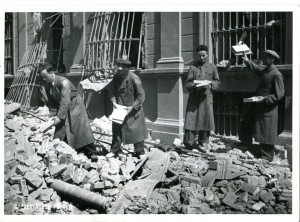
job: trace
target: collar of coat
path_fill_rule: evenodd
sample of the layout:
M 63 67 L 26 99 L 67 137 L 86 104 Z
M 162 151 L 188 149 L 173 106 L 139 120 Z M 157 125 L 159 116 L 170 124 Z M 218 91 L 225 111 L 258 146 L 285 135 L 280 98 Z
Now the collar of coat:
M 202 64 L 199 62 L 197 62 L 196 66 L 197 68 L 202 67 L 207 67 L 209 65 L 209 61 L 207 60 L 205 60 L 207 61 Z
M 268 67 L 266 67 L 267 71 L 270 72 L 274 70 L 276 70 L 276 66 L 273 64 L 272 64 Z

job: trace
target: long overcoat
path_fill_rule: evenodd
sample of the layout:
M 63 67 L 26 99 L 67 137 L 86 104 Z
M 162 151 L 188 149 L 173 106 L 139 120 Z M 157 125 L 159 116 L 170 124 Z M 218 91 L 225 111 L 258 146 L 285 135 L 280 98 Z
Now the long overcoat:
M 78 94 L 76 89 L 74 86 L 67 78 L 59 76 L 55 76 L 54 83 L 50 83 L 45 86 L 41 88 L 42 99 L 49 108 L 51 113 L 56 116 L 62 120 L 60 124 L 55 127 L 55 131 L 54 138 L 58 138 L 63 141 L 66 137 L 67 142 L 72 148 L 77 149 L 94 142 L 94 138 L 87 114 L 82 97 Z
M 137 75 L 130 71 L 125 77 L 120 73 L 116 73 L 113 78 L 110 88 L 109 92 L 109 96 L 112 101 L 116 101 L 117 104 L 129 107 L 133 107 L 132 111 L 126 116 L 124 121 L 122 125 L 122 140 L 123 144 L 132 144 L 137 143 L 142 141 L 148 137 L 145 119 L 142 104 L 145 99 L 145 93 L 140 79 Z M 114 131 L 114 127 L 116 123 L 113 123 L 113 133 Z
M 213 95 L 211 90 L 217 89 L 219 85 L 219 77 L 216 66 L 206 61 L 204 64 L 197 63 L 195 66 L 191 66 L 188 73 L 187 81 L 186 86 L 190 93 L 189 96 L 186 109 L 185 123 L 184 127 L 186 130 L 197 131 L 213 131 L 215 128 L 214 122 L 213 103 Z M 197 89 L 194 83 L 193 84 L 194 80 L 211 80 L 212 82 L 211 86 L 206 87 L 208 88 Z
M 247 61 L 246 64 L 252 71 L 260 76 L 260 82 L 255 94 L 257 96 L 264 96 L 265 100 L 260 103 L 255 103 L 249 111 L 248 116 L 253 116 L 254 123 L 252 135 L 258 142 L 265 144 L 269 144 L 273 145 L 277 143 L 277 135 L 281 132 L 278 128 L 278 118 L 279 120 L 278 111 L 278 105 L 280 101 L 284 98 L 284 83 L 282 74 L 278 70 L 273 64 L 270 67 L 262 68 L 250 61 Z M 250 125 L 246 127 L 252 128 Z

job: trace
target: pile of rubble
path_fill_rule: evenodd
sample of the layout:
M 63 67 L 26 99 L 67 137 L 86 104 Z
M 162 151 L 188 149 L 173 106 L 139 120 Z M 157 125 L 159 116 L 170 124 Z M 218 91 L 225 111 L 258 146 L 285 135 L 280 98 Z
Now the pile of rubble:
M 122 146 L 122 152 L 118 158 L 107 158 L 103 156 L 98 156 L 98 160 L 94 162 L 81 153 L 78 153 L 64 142 L 53 138 L 53 128 L 44 133 L 40 130 L 44 122 L 48 120 L 47 111 L 39 108 L 34 115 L 19 111 L 5 116 L 5 214 L 90 214 L 99 213 L 122 214 L 198 214 L 236 214 L 240 213 L 259 214 L 283 214 L 292 213 L 292 173 L 284 158 L 284 148 L 278 148 L 278 164 L 259 161 L 248 151 L 244 151 L 235 147 L 236 139 L 214 136 L 211 141 L 212 151 L 205 153 L 188 151 L 179 145 L 166 146 L 159 144 L 159 140 L 148 139 L 145 143 L 146 155 L 141 161 L 133 156 L 133 146 Z M 96 145 L 104 151 L 109 152 L 111 140 L 111 121 L 104 117 L 100 119 L 94 119 L 91 124 L 96 140 Z

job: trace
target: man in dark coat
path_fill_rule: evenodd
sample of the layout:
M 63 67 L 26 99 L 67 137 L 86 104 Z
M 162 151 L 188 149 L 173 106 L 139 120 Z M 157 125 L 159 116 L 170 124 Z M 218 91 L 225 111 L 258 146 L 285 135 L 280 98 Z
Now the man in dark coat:
M 74 149 L 84 148 L 88 147 L 91 151 L 94 147 L 93 148 L 94 137 L 90 125 L 85 107 L 82 99 L 80 95 L 74 86 L 67 78 L 55 75 L 53 65 L 46 63 L 39 67 L 39 71 L 41 79 L 43 80 L 45 84 L 41 86 L 41 93 L 43 102 L 49 107 L 50 115 L 54 115 L 55 130 L 54 137 L 66 142 Z
M 145 94 L 140 78 L 135 74 L 129 70 L 131 63 L 128 59 L 123 58 L 117 60 L 117 64 L 118 70 L 110 84 L 109 95 L 115 109 L 119 106 L 126 106 L 127 111 L 127 115 L 124 120 L 123 124 L 120 124 L 113 122 L 112 126 L 113 136 L 111 150 L 107 157 L 116 157 L 119 151 L 120 151 L 121 143 L 126 144 L 134 144 L 135 153 L 138 158 L 142 158 L 144 154 L 144 140 L 148 137 L 145 119 L 142 104 L 145 99 Z
M 284 86 L 283 77 L 274 64 L 275 59 L 279 59 L 279 55 L 273 50 L 265 50 L 263 58 L 263 64 L 267 67 L 262 68 L 250 61 L 245 53 L 243 58 L 247 66 L 255 73 L 259 75 L 261 79 L 258 87 L 254 96 L 259 96 L 259 101 L 252 105 L 242 122 L 242 126 L 240 138 L 242 143 L 246 144 L 252 141 L 252 135 L 260 144 L 260 152 L 261 158 L 273 161 L 274 153 L 274 146 L 277 142 L 278 130 L 278 103 L 284 96 Z
M 197 55 L 199 61 L 195 65 L 190 67 L 188 74 L 186 86 L 190 93 L 187 104 L 184 129 L 185 128 L 184 140 L 184 144 L 187 149 L 193 149 L 193 144 L 197 144 L 196 148 L 205 151 L 209 149 L 209 141 L 210 131 L 213 131 L 215 128 L 214 122 L 213 103 L 213 97 L 212 90 L 218 89 L 219 83 L 219 77 L 216 66 L 208 62 L 208 47 L 204 45 L 200 45 L 196 50 Z M 194 80 L 208 80 L 212 82 L 207 85 L 199 87 L 194 82 Z

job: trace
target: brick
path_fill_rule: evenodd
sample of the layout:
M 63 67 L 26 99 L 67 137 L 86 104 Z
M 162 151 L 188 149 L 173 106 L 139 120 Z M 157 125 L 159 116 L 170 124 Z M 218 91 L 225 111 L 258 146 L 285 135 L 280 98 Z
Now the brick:
M 223 187 L 227 185 L 228 184 L 228 180 L 222 180 L 216 183 L 215 184 L 214 186 L 219 187 Z
M 253 210 L 258 211 L 263 207 L 266 205 L 262 202 L 257 202 L 259 203 L 254 204 L 252 207 Z
M 212 209 L 210 207 L 207 203 L 201 203 L 200 207 L 201 211 L 205 214 L 212 214 L 216 212 Z
M 20 184 L 20 181 L 24 178 L 20 175 L 13 174 L 15 175 L 11 175 L 9 179 L 9 182 L 11 185 L 16 184 Z
M 50 189 L 43 189 L 40 194 L 39 197 L 39 198 L 41 201 L 45 201 L 47 202 L 51 201 L 51 197 L 54 192 L 54 189 L 52 188 L 48 188 Z
M 20 183 L 20 188 L 23 194 L 23 196 L 27 197 L 29 194 L 28 187 L 27 189 L 26 181 L 25 180 L 21 180 Z
M 248 198 L 249 196 L 247 192 L 245 192 L 241 194 L 240 197 L 240 201 L 244 202 L 248 202 Z
M 214 195 L 212 191 L 208 188 L 206 189 L 205 190 L 205 199 L 208 201 L 212 201 L 214 197 Z
M 6 174 L 12 170 L 13 169 L 17 167 L 19 163 L 15 160 L 12 160 L 5 162 L 4 171 L 5 175 Z
M 104 181 L 105 188 L 112 188 L 113 186 L 113 184 L 109 181 Z
M 43 189 L 40 187 L 40 188 L 36 190 L 29 194 L 28 199 L 29 200 L 34 200 L 39 197 L 41 192 L 42 192 Z
M 19 174 L 24 176 L 28 170 L 28 168 L 22 165 L 18 165 L 16 169 L 16 172 L 19 173 Z
M 24 178 L 30 186 L 31 186 L 36 189 L 40 187 L 42 185 L 43 181 L 35 172 L 27 172 L 24 177 Z
M 253 194 L 257 192 L 257 189 L 260 189 L 258 187 L 245 183 L 243 185 L 242 183 L 241 190 L 252 194 Z
M 220 190 L 224 193 L 222 194 L 227 194 L 228 192 L 225 187 L 221 187 Z
M 262 193 L 260 195 L 261 200 L 265 203 L 269 203 L 272 199 L 273 202 L 275 199 L 275 197 L 271 191 L 269 190 L 268 192 Z
M 67 168 L 67 165 L 63 164 L 60 165 L 52 167 L 50 167 L 50 172 L 51 176 L 56 177 L 57 177 L 63 173 Z
M 105 183 L 103 182 L 99 182 L 91 184 L 91 190 L 95 192 L 98 192 L 105 188 Z
M 236 194 L 232 192 L 228 192 L 226 196 L 224 197 L 226 198 L 223 198 L 222 202 L 227 205 L 230 206 L 232 206 L 234 204 L 238 197 L 239 196 L 235 195 Z

